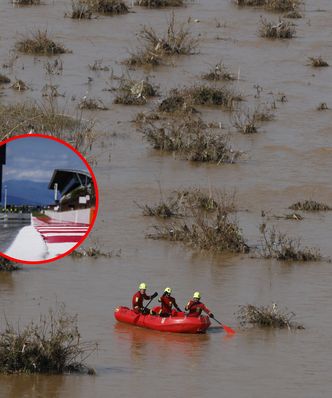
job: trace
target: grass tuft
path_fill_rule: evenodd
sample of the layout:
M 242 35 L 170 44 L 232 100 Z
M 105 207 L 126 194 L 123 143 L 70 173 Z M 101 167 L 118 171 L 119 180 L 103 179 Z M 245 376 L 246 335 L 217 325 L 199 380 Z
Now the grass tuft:
M 273 21 L 269 21 L 262 17 L 260 21 L 259 33 L 261 37 L 273 39 L 290 39 L 294 37 L 296 30 L 293 24 L 287 21 L 279 19 L 279 22 L 277 23 Z
M 45 55 L 51 55 L 62 54 L 70 52 L 69 50 L 65 48 L 62 44 L 57 43 L 48 36 L 47 29 L 43 31 L 39 29 L 29 35 L 31 36 L 21 40 L 16 43 L 16 49 L 20 52 L 28 54 Z

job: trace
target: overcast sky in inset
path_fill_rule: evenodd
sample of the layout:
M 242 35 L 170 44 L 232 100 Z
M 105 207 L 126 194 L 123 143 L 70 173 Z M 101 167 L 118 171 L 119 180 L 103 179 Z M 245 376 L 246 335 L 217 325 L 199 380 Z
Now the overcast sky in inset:
M 52 176 L 54 169 L 73 169 L 77 170 L 88 171 L 84 163 L 75 152 L 66 146 L 56 141 L 50 139 L 38 137 L 24 137 L 7 143 L 6 156 L 6 163 L 3 168 L 3 181 L 16 180 L 27 180 L 37 182 L 49 182 Z

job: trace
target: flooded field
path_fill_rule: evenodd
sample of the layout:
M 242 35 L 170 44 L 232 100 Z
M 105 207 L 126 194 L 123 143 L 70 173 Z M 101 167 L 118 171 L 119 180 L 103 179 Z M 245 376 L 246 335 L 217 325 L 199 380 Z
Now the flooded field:
M 151 217 L 144 217 L 137 204 L 153 204 L 161 201 L 160 186 L 165 197 L 173 190 L 195 186 L 208 189 L 212 187 L 236 192 L 237 220 L 249 247 L 260 246 L 259 226 L 264 223 L 301 240 L 303 246 L 318 247 L 324 258 L 331 257 L 332 212 L 300 212 L 304 220 L 288 220 L 283 217 L 292 212 L 287 208 L 297 201 L 314 200 L 332 205 L 332 146 L 331 109 L 316 110 L 323 103 L 332 108 L 332 67 L 316 68 L 308 65 L 308 57 L 321 56 L 332 65 L 331 28 L 332 4 L 326 0 L 319 3 L 307 0 L 303 19 L 289 20 L 296 24 L 296 36 L 288 40 L 267 40 L 257 35 L 261 15 L 276 21 L 280 15 L 259 9 L 238 8 L 231 1 L 206 0 L 175 9 L 177 21 L 190 21 L 191 33 L 200 38 L 197 54 L 172 58 L 171 62 L 148 70 L 141 68 L 129 71 L 132 78 L 141 79 L 148 75 L 150 81 L 158 85 L 161 96 L 150 99 L 146 106 L 127 106 L 113 103 L 116 92 L 102 90 L 119 85 L 114 77 L 127 71 L 122 63 L 137 46 L 136 35 L 144 24 L 153 26 L 157 32 L 164 32 L 170 17 L 170 9 L 154 10 L 134 6 L 129 14 L 113 17 L 101 15 L 97 19 L 77 21 L 63 16 L 71 8 L 70 1 L 46 1 L 43 6 L 15 7 L 6 0 L 0 0 L 0 63 L 12 66 L 0 70 L 13 81 L 21 78 L 31 89 L 17 92 L 6 85 L 0 87 L 0 105 L 36 100 L 38 104 L 48 100 L 41 94 L 45 84 L 57 85 L 58 92 L 65 95 L 56 98 L 58 106 L 67 114 L 95 120 L 96 140 L 88 157 L 92 163 L 100 190 L 100 207 L 96 224 L 85 246 L 94 245 L 107 252 L 113 250 L 112 258 L 67 258 L 52 264 L 32 267 L 24 266 L 22 271 L 0 274 L 0 298 L 1 330 L 4 317 L 16 324 L 23 325 L 63 301 L 69 312 L 78 314 L 81 339 L 97 341 L 100 349 L 86 361 L 96 369 L 97 375 L 0 375 L 0 397 L 91 397 L 143 395 L 148 398 L 157 396 L 192 397 L 226 395 L 237 397 L 328 397 L 332 386 L 330 372 L 331 344 L 332 264 L 327 261 L 311 262 L 287 262 L 258 258 L 253 254 L 219 254 L 199 253 L 178 243 L 146 239 L 145 235 L 158 221 Z M 259 103 L 273 108 L 274 119 L 261 125 L 257 134 L 241 134 L 234 128 L 231 113 L 218 107 L 197 106 L 204 121 L 220 123 L 229 134 L 232 147 L 245 153 L 235 164 L 209 164 L 189 162 L 176 155 L 162 153 L 152 148 L 137 130 L 132 121 L 138 112 L 154 109 L 172 88 L 204 84 L 200 77 L 221 59 L 234 74 L 237 80 L 226 84 L 244 96 L 240 106 L 253 109 Z M 114 322 L 113 311 L 119 305 L 128 305 L 140 281 L 148 282 L 148 292 L 160 292 L 170 284 L 179 305 L 183 307 L 194 291 L 200 290 L 203 301 L 219 319 L 237 330 L 236 337 L 228 338 L 215 326 L 204 335 L 170 335 L 122 325 Z M 240 330 L 235 314 L 239 305 L 251 304 L 260 305 L 276 304 L 296 313 L 296 318 L 306 329 L 298 331 L 253 329 Z M 15 42 L 35 28 L 45 29 L 73 52 L 50 58 L 12 53 Z M 108 110 L 87 111 L 78 109 L 83 96 L 101 100 Z M 47 73 L 44 64 L 61 58 L 64 69 L 53 74 Z M 100 59 L 109 71 L 93 71 L 88 67 Z

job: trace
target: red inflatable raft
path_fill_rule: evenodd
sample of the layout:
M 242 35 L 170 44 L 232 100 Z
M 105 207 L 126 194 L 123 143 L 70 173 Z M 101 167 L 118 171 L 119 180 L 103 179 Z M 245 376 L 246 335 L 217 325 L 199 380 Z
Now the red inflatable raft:
M 169 317 L 161 317 L 157 315 L 145 315 L 136 313 L 127 307 L 121 306 L 115 309 L 114 316 L 117 321 L 164 332 L 187 333 L 204 333 L 209 327 L 211 323 L 208 316 L 192 317 L 188 317 L 182 312 L 173 312 L 173 315 Z

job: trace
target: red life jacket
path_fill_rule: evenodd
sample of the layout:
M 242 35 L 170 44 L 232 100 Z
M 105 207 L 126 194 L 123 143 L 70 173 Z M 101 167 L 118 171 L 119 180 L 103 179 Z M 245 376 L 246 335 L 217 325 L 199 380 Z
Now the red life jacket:
M 191 299 L 188 303 L 185 309 L 189 311 L 188 317 L 199 317 L 203 311 L 210 315 L 211 311 L 202 303 L 199 301 L 195 301 Z
M 162 295 L 158 300 L 161 304 L 161 309 L 160 313 L 163 314 L 167 314 L 171 315 L 172 313 L 172 307 L 173 305 L 177 307 L 177 305 L 174 297 L 166 295 Z
M 151 297 L 145 294 L 147 293 L 141 294 L 141 292 L 139 291 L 135 293 L 132 299 L 132 304 L 133 310 L 137 313 L 142 312 L 140 311 L 144 308 L 143 304 L 143 300 L 149 300 L 150 298 Z

